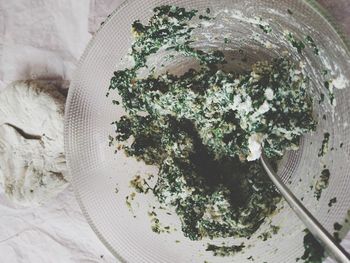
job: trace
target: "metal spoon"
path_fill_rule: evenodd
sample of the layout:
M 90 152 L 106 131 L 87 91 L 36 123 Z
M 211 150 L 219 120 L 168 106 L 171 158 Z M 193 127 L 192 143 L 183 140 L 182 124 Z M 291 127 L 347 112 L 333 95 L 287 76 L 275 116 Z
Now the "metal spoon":
M 327 231 L 316 219 L 305 207 L 274 172 L 267 159 L 263 154 L 260 158 L 262 164 L 267 173 L 272 181 L 285 199 L 289 205 L 299 218 L 305 225 L 311 233 L 323 246 L 338 262 L 345 263 L 350 263 L 350 258 L 349 254 L 345 251 L 343 247 L 338 244 L 334 239 Z

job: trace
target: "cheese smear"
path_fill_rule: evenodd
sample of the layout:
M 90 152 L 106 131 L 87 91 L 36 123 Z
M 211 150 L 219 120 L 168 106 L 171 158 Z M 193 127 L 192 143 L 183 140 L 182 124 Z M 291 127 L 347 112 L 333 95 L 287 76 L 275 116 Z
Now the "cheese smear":
M 250 151 L 249 155 L 247 156 L 247 160 L 249 161 L 253 161 L 259 159 L 262 153 L 262 149 L 263 135 L 259 133 L 255 133 L 250 136 L 248 140 L 248 148 Z

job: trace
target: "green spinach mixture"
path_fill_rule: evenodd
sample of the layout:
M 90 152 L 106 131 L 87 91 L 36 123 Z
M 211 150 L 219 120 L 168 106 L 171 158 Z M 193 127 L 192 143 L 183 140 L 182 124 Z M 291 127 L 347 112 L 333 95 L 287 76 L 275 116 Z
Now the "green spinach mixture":
M 313 236 L 306 228 L 304 231 L 306 233 L 303 239 L 304 249 L 305 249 L 304 253 L 301 257 L 296 259 L 297 263 L 301 258 L 305 263 L 321 263 L 324 261 L 325 257 L 325 253 L 324 249 Z
M 162 205 L 173 207 L 180 218 L 184 235 L 193 240 L 222 237 L 249 237 L 258 229 L 266 217 L 272 214 L 281 198 L 260 164 L 258 160 L 262 153 L 273 160 L 281 158 L 286 150 L 297 149 L 301 135 L 315 129 L 316 124 L 312 115 L 312 102 L 307 93 L 309 82 L 308 78 L 302 74 L 301 69 L 287 57 L 276 58 L 270 61 L 262 61 L 255 64 L 243 74 L 225 71 L 222 66 L 227 62 L 223 53 L 218 50 L 197 49 L 193 47 L 193 35 L 201 20 L 210 20 L 208 9 L 205 15 L 199 15 L 197 11 L 173 6 L 161 6 L 154 9 L 154 14 L 146 24 L 136 21 L 131 25 L 135 40 L 132 45 L 130 56 L 134 62 L 132 67 L 116 71 L 110 82 L 109 92 L 117 92 L 121 97 L 121 101 L 114 101 L 115 105 L 121 103 L 127 114 L 115 122 L 116 133 L 112 138 L 127 155 L 159 168 L 156 185 L 150 186 L 145 178 L 137 177 L 131 183 L 138 192 L 154 194 Z M 188 69 L 184 74 L 176 75 L 167 71 L 162 73 L 157 72 L 147 64 L 149 57 L 165 50 L 191 59 L 197 62 L 197 69 Z M 217 250 L 213 246 L 209 250 Z

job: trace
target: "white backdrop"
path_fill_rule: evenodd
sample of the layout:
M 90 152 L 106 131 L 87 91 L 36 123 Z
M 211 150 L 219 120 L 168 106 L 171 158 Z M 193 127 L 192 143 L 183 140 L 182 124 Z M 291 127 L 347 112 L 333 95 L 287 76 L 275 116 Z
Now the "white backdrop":
M 99 25 L 110 12 L 122 2 L 122 0 L 61 0 L 0 0 L 0 89 L 15 80 L 34 79 L 50 79 L 61 80 L 67 88 L 75 66 L 87 43 Z M 117 262 L 114 258 L 98 239 L 82 215 L 71 188 L 67 189 L 56 198 L 42 207 L 30 208 L 24 208 L 16 207 L 7 200 L 0 186 L 0 263 L 36 263 Z
M 89 40 L 106 16 L 123 1 L 121 0 L 13 0 L 0 0 L 0 90 L 12 81 L 22 79 L 59 79 L 67 87 L 78 60 Z M 55 199 L 41 207 L 33 208 L 22 208 L 16 207 L 6 200 L 0 187 L 0 261 L 6 263 L 34 263 L 107 262 L 117 262 L 99 241 L 83 217 L 70 187 Z M 350 0 L 335 1 L 331 0 L 321 0 L 346 26 L 350 18 Z M 350 31 L 349 26 L 346 31 Z

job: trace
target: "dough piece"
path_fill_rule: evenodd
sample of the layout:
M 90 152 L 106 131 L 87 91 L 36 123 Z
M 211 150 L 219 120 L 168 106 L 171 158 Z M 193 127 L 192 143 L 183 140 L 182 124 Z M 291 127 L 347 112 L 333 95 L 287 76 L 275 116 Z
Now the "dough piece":
M 47 82 L 26 81 L 12 83 L 0 93 L 0 184 L 4 188 L 6 196 L 14 202 L 21 205 L 27 206 L 38 205 L 43 203 L 56 195 L 67 187 L 69 179 L 66 175 L 66 168 L 63 139 L 64 111 L 65 97 L 58 91 L 56 86 Z

